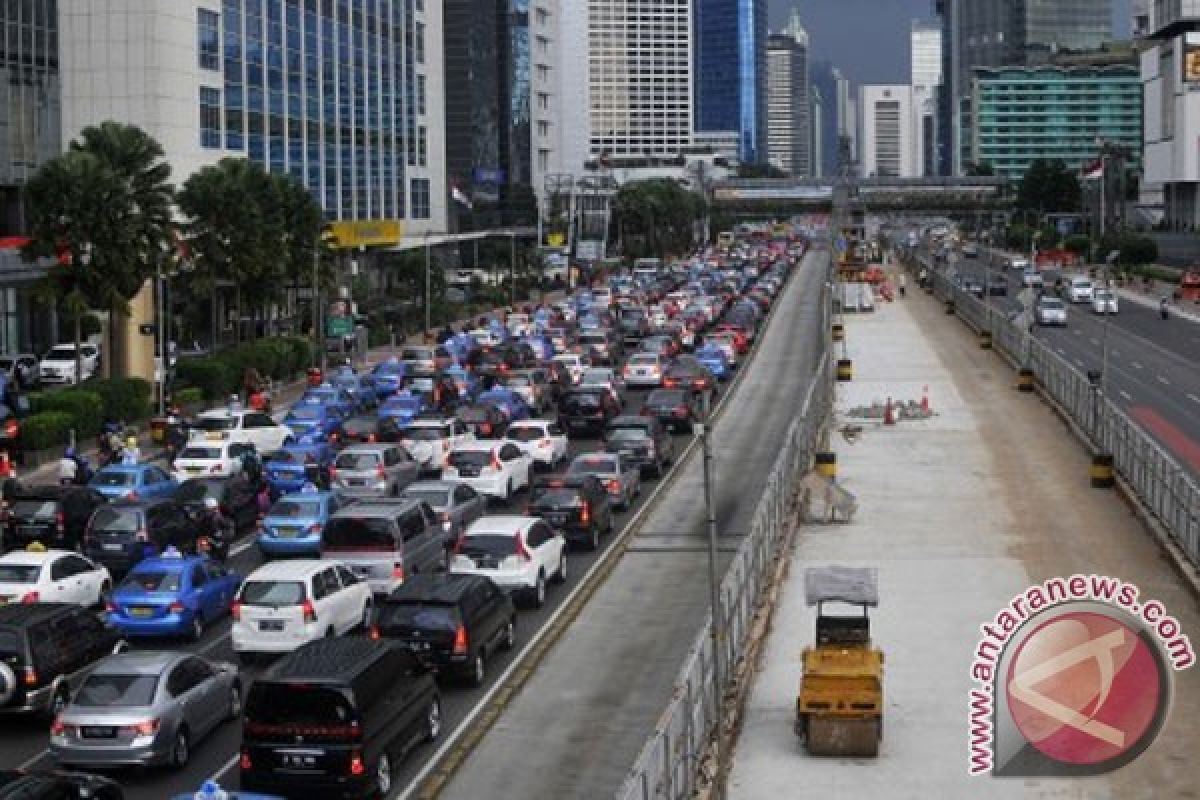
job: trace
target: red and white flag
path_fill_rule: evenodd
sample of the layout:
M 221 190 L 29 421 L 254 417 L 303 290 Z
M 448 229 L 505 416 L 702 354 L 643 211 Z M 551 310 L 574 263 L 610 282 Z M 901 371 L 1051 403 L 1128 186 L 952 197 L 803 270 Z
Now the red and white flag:
M 1104 162 L 1102 159 L 1083 166 L 1082 176 L 1084 180 L 1097 180 L 1103 178 L 1104 174 Z
M 455 201 L 469 209 L 473 210 L 473 204 L 467 195 L 456 185 L 452 185 L 451 193 L 452 197 Z

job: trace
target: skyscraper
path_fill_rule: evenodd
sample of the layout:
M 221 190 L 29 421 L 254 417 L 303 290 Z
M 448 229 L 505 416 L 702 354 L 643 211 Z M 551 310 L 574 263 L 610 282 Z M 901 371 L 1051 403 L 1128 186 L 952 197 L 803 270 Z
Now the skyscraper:
M 810 176 L 815 177 L 821 177 L 825 174 L 823 169 L 824 153 L 824 99 L 819 87 L 815 84 L 810 86 L 810 132 L 809 136 L 810 146 Z
M 914 112 L 917 116 L 915 127 L 917 142 L 918 165 L 922 175 L 936 174 L 938 140 L 936 133 L 936 104 L 938 90 L 942 82 L 941 41 L 941 29 L 937 24 L 913 20 L 911 32 L 911 84 L 913 88 Z
M 790 26 L 791 33 L 770 35 L 768 39 L 768 161 L 789 174 L 796 176 L 807 176 L 811 174 L 810 152 L 811 132 L 809 110 L 810 101 L 807 58 L 807 34 Z
M 912 86 L 906 85 L 865 85 L 860 88 L 860 119 L 859 154 L 862 175 L 866 177 L 913 177 L 917 175 L 915 144 Z
M 857 112 L 849 81 L 839 69 L 835 67 L 831 69 L 835 87 L 834 104 L 836 119 L 837 140 L 835 144 L 837 155 L 837 165 L 840 170 L 848 170 L 857 159 Z
M 695 75 L 696 130 L 702 132 L 737 132 L 739 139 L 739 157 L 748 163 L 765 160 L 767 149 L 767 0 L 692 0 L 695 5 L 695 34 L 693 71 Z M 665 0 L 657 5 L 670 6 L 673 0 Z

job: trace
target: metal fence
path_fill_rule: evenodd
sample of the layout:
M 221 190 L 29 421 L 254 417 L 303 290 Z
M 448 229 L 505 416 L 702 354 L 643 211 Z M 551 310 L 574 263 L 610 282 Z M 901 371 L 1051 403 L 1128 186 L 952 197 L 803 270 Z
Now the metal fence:
M 927 264 L 936 295 L 942 300 L 952 302 L 955 313 L 979 333 L 990 331 L 993 346 L 1019 367 L 1030 369 L 1043 389 L 1071 418 L 1097 451 L 1113 455 L 1115 469 L 1181 548 L 1193 565 L 1200 566 L 1200 483 L 1103 393 L 1101 385 L 1034 336 L 1021 322 L 957 286 L 946 275 Z
M 743 540 L 721 583 L 718 613 L 722 672 L 726 682 L 743 656 L 756 604 L 786 522 L 798 480 L 810 469 L 826 422 L 832 411 L 833 385 L 830 359 L 826 355 L 809 386 L 804 401 L 790 427 L 753 516 L 749 533 Z M 683 800 L 691 796 L 696 787 L 700 762 L 714 735 L 717 718 L 715 702 L 723 692 L 716 691 L 711 613 L 697 636 L 677 680 L 670 704 L 650 737 L 625 782 L 615 796 L 617 800 Z

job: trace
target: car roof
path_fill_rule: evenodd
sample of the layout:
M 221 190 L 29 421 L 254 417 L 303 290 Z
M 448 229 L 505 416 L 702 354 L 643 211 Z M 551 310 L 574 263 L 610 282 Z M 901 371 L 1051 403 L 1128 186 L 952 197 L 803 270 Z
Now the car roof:
M 16 626 L 34 624 L 49 619 L 55 618 L 66 612 L 80 609 L 80 605 L 48 602 L 46 603 L 10 603 L 0 607 L 0 625 L 9 625 Z
M 368 453 L 379 454 L 385 451 L 395 449 L 398 445 L 391 443 L 361 443 L 348 446 L 339 451 L 338 456 L 348 453 Z
M 274 664 L 255 683 L 302 681 L 343 685 L 351 681 L 355 673 L 375 661 L 385 652 L 395 647 L 391 644 L 373 640 L 366 636 L 356 635 L 318 639 L 303 645 Z
M 651 427 L 656 421 L 654 417 L 627 414 L 615 417 L 607 423 L 610 428 L 635 426 L 640 427 Z
M 391 602 L 405 600 L 418 600 L 437 603 L 455 603 L 472 588 L 490 579 L 480 575 L 448 573 L 414 574 L 393 591 L 384 602 Z
M 414 482 L 410 484 L 401 492 L 401 497 L 406 492 L 411 490 L 418 491 L 446 491 L 451 490 L 461 485 L 466 485 L 459 482 L 450 480 L 427 480 Z
M 112 464 L 102 467 L 96 474 L 107 473 L 137 473 L 148 467 L 154 465 L 138 463 L 138 464 Z
M 163 674 L 181 660 L 192 655 L 191 653 L 175 651 L 139 651 L 124 652 L 108 656 L 97 663 L 90 674 L 97 675 L 131 674 L 146 676 Z
M 337 518 L 377 516 L 391 516 L 396 514 L 398 510 L 407 510 L 419 505 L 425 501 L 399 496 L 386 499 L 374 498 L 359 500 L 338 510 L 333 516 Z
M 435 418 L 423 417 L 418 417 L 404 426 L 407 428 L 436 428 L 451 424 L 452 420 L 442 417 Z
M 337 562 L 315 559 L 289 559 L 291 560 L 270 561 L 261 565 L 250 573 L 247 577 L 247 581 L 254 580 L 296 580 L 311 576 Z
M 465 534 L 469 536 L 473 533 L 486 534 L 515 534 L 527 529 L 537 522 L 537 518 L 513 515 L 488 515 L 479 518 L 470 525 Z
M 13 550 L 0 557 L 0 563 L 22 565 L 39 565 L 74 553 L 70 551 L 59 549 L 47 549 L 45 550 Z
M 157 556 L 144 559 L 133 566 L 130 571 L 134 572 L 158 570 L 173 571 L 184 571 L 191 566 L 210 562 L 205 556 L 182 554 L 178 556 Z
M 458 443 L 452 448 L 452 452 L 484 452 L 493 450 L 501 443 L 495 440 L 466 440 Z

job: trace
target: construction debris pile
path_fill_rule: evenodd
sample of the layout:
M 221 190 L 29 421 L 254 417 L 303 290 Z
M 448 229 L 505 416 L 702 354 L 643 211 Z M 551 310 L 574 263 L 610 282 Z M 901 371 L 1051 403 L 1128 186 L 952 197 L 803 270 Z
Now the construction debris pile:
M 864 419 L 881 420 L 889 424 L 889 416 L 893 421 L 906 420 L 920 420 L 929 419 L 935 415 L 927 401 L 916 401 L 894 402 L 889 400 L 884 402 L 877 401 L 868 406 L 861 406 L 850 409 L 844 413 L 847 417 Z

